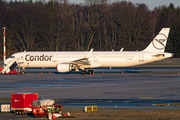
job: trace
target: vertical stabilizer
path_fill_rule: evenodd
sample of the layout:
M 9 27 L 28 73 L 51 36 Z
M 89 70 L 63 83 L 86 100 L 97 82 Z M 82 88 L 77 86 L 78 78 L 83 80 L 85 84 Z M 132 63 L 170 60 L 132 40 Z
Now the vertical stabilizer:
M 144 51 L 151 52 L 164 52 L 165 50 L 166 45 L 168 36 L 169 34 L 170 28 L 162 28 L 162 29 L 149 45 L 148 45 L 146 49 L 142 50 Z

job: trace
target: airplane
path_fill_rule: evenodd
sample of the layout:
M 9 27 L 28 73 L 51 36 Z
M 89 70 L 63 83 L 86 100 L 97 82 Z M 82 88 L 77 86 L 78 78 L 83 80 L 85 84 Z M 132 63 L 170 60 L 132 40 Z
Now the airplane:
M 29 51 L 19 52 L 12 55 L 7 59 L 4 61 L 5 67 L 2 71 L 2 74 L 10 71 L 16 67 L 20 67 L 23 68 L 22 73 L 22 74 L 26 73 L 24 71 L 25 68 L 36 67 L 40 67 L 44 68 L 51 67 L 56 67 L 58 72 L 60 72 L 81 71 L 82 76 L 83 75 L 87 74 L 92 74 L 94 73 L 92 69 L 92 68 L 103 67 L 127 67 L 139 65 L 148 63 L 172 57 L 174 53 L 170 53 L 164 52 L 166 47 L 167 39 L 169 34 L 170 28 L 162 28 L 162 29 L 145 49 L 141 51 L 123 51 L 124 47 L 119 51 L 93 51 L 93 48 L 89 51 L 61 51 L 63 52 L 57 51 L 40 51 L 42 52 L 34 51 Z M 88 72 L 84 69 L 89 69 Z

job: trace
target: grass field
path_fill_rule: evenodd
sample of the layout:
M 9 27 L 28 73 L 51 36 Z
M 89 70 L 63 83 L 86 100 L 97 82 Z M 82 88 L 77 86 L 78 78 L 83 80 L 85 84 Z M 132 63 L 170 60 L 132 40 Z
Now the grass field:
M 158 104 L 152 105 L 153 104 L 147 105 L 136 105 L 139 106 L 152 106 L 163 107 L 167 107 L 167 104 L 168 104 L 169 107 L 180 107 L 180 102 L 176 103 L 168 103 Z M 11 98 L 0 98 L 0 103 L 6 102 L 4 103 L 11 102 Z M 52 99 L 55 101 L 63 101 L 60 99 Z M 42 98 L 39 98 L 39 100 L 42 100 Z
M 116 108 L 118 109 L 112 108 L 99 108 L 97 112 L 95 112 L 87 113 L 83 112 L 84 108 L 63 108 L 64 112 L 70 112 L 72 116 L 74 116 L 78 119 L 111 119 L 130 120 L 140 119 L 141 120 L 171 120 L 180 119 L 180 109 L 167 109 L 161 108 L 163 109 L 147 108 Z
M 71 115 L 72 116 L 76 117 L 76 119 L 86 120 L 87 119 L 98 119 L 102 120 L 109 119 L 130 120 L 179 120 L 180 118 L 180 109 L 176 108 L 163 108 L 163 107 L 163 106 L 167 106 L 167 103 L 163 104 L 156 104 L 156 106 L 161 106 L 162 108 L 116 108 L 98 108 L 98 111 L 94 112 L 84 112 L 84 108 L 80 107 L 81 108 L 73 107 L 63 107 L 63 114 L 67 112 L 69 112 Z M 9 98 L 0 98 L 0 101 L 1 103 L 6 102 L 10 102 L 11 99 Z M 180 103 L 170 103 L 169 106 L 174 106 L 179 107 L 180 105 Z M 12 115 L 13 113 L 0 113 L 0 117 L 1 115 L 2 114 L 6 114 L 6 115 L 10 114 Z M 31 120 L 35 119 L 30 117 L 29 119 L 22 119 L 25 120 Z M 39 118 L 42 120 L 46 120 L 47 119 Z M 65 120 L 65 118 L 61 118 L 61 120 Z M 17 119 L 17 115 L 15 118 Z M 149 106 L 151 106 L 150 104 Z M 72 117 L 71 119 L 73 119 Z
M 62 113 L 63 111 L 63 115 L 66 112 L 68 112 L 73 116 L 77 118 L 72 118 L 70 119 L 83 120 L 105 120 L 107 119 L 112 120 L 116 119 L 121 120 L 179 120 L 180 118 L 180 109 L 162 108 L 124 108 L 116 108 L 118 109 L 112 108 L 98 108 L 98 111 L 94 112 L 84 112 L 84 108 L 65 107 L 64 106 Z M 39 119 L 37 118 L 30 117 L 27 119 L 22 119 L 25 120 L 32 120 L 37 119 L 35 120 Z M 1 117 L 1 114 L 6 114 L 7 117 L 9 115 L 7 114 L 11 114 L 11 116 L 14 113 L 1 113 L 0 114 Z M 13 115 L 15 117 L 10 120 L 12 120 L 15 118 L 17 119 L 18 116 L 17 115 Z M 41 120 L 47 120 L 47 118 L 39 118 Z M 62 120 L 66 120 L 68 118 L 59 118 Z

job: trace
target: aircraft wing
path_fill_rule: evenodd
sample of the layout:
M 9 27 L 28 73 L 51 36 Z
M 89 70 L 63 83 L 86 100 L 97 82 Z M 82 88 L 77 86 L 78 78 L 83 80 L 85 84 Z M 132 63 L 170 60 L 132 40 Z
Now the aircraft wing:
M 72 61 L 64 62 L 60 63 L 63 64 L 70 64 L 71 63 L 75 65 L 91 65 L 90 61 L 88 61 L 89 57 L 90 57 L 93 50 L 92 48 L 87 55 L 86 57 Z

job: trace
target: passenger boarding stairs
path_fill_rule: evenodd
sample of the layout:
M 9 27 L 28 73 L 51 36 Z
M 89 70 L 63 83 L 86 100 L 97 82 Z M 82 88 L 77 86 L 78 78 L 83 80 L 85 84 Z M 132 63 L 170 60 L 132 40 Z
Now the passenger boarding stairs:
M 10 62 L 6 65 L 2 71 L 2 74 L 8 73 L 12 70 L 17 66 L 17 63 L 15 59 L 12 59 L 11 62 Z

